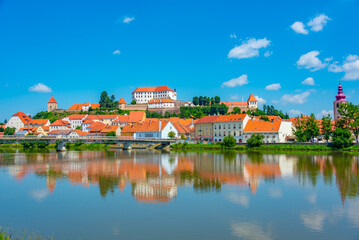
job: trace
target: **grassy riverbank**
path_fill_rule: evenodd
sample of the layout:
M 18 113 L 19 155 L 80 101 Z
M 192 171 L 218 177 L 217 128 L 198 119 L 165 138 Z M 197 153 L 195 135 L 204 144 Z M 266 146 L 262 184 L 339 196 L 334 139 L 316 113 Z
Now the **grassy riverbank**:
M 30 234 L 24 231 L 22 232 L 14 232 L 9 229 L 0 226 L 0 240 L 33 240 L 50 239 L 54 239 L 51 237 L 47 237 L 45 238 L 37 234 Z
M 359 151 L 359 145 L 352 146 L 348 148 L 346 148 L 339 150 L 326 145 L 311 145 L 289 144 L 279 144 L 263 145 L 259 147 L 255 147 L 251 148 L 246 145 L 237 145 L 233 147 L 226 147 L 220 144 L 198 144 L 176 143 L 178 144 L 171 145 L 171 149 L 195 150 L 224 150 L 247 151 Z
M 36 150 L 37 149 L 41 149 L 56 150 L 57 148 L 57 144 L 53 144 L 35 143 L 25 143 L 21 144 L 17 143 L 7 143 L 5 144 L 0 144 L 0 149 L 20 149 L 27 150 L 32 149 Z M 66 149 L 69 150 L 103 150 L 110 149 L 110 145 L 108 144 L 87 143 L 83 143 L 80 142 L 76 143 L 66 143 Z

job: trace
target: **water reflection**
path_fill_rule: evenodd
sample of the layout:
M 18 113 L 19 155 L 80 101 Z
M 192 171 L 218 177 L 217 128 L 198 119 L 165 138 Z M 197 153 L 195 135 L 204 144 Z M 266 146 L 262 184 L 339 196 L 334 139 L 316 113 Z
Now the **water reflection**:
M 142 151 L 91 151 L 58 153 L 54 152 L 33 153 L 19 152 L 1 152 L 0 157 L 0 163 L 2 168 L 7 170 L 17 181 L 21 181 L 33 172 L 36 176 L 46 178 L 48 194 L 55 192 L 58 179 L 64 179 L 72 184 L 87 187 L 94 185 L 98 186 L 100 194 L 104 197 L 118 189 L 122 191 L 127 187 L 131 187 L 131 193 L 137 201 L 154 203 L 159 202 L 167 202 L 177 197 L 177 187 L 182 186 L 192 186 L 195 192 L 199 193 L 211 191 L 220 192 L 224 186 L 235 186 L 241 189 L 249 189 L 253 195 L 257 192 L 259 185 L 266 182 L 274 182 L 278 179 L 297 179 L 300 184 L 316 186 L 319 178 L 323 178 L 325 185 L 336 183 L 343 204 L 346 198 L 353 198 L 357 196 L 359 191 L 359 171 L 358 156 L 348 154 L 324 155 L 314 155 L 268 154 L 256 153 L 240 154 L 233 152 L 228 152 L 224 154 L 208 153 L 170 153 Z M 248 205 L 248 201 L 244 195 L 227 195 L 227 198 L 244 206 Z M 268 189 L 268 195 L 274 198 L 282 198 L 281 189 L 273 187 Z M 302 218 L 307 222 L 312 219 L 319 219 L 319 217 L 314 218 L 307 214 L 303 214 Z M 42 191 L 33 193 L 38 200 L 46 194 Z M 308 202 L 315 203 L 316 198 L 315 194 L 307 197 Z M 313 225 L 320 229 L 320 224 Z

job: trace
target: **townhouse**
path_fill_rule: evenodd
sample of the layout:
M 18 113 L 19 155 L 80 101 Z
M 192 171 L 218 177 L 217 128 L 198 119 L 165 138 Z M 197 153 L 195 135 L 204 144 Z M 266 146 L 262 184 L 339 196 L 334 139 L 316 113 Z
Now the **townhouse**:
M 51 132 L 55 130 L 71 130 L 71 127 L 69 122 L 67 121 L 61 120 L 57 120 L 49 126 L 49 131 Z
M 231 135 L 235 138 L 237 143 L 239 143 L 243 141 L 243 131 L 250 117 L 246 114 L 235 114 L 233 115 L 220 115 L 214 120 L 213 125 L 213 138 L 215 142 L 219 142 L 223 141 L 224 137 Z
M 84 119 L 89 115 L 86 114 L 75 114 L 68 116 L 62 119 L 62 120 L 67 121 L 70 123 L 71 129 L 76 129 L 77 127 L 81 127 L 82 124 Z
M 168 120 L 161 120 L 157 121 L 147 121 L 145 122 L 132 125 L 125 126 L 122 130 L 121 135 L 124 136 L 131 136 L 135 139 L 167 139 L 169 138 L 168 134 L 171 132 L 175 132 L 175 138 L 178 138 L 178 131 L 172 123 Z
M 196 122 L 194 125 L 194 131 L 195 139 L 201 140 L 212 141 L 213 141 L 213 135 L 214 137 L 213 130 L 213 125 L 216 120 L 219 117 L 216 115 L 212 115 L 214 116 L 205 116 L 198 120 Z
M 244 135 L 243 142 L 247 142 L 250 137 L 254 134 L 260 134 L 264 136 L 263 143 L 282 143 L 287 142 L 287 138 L 292 136 L 292 122 L 288 120 L 284 120 L 277 118 L 272 117 L 269 121 L 262 120 L 253 118 L 248 121 L 244 129 Z
M 6 125 L 6 127 L 13 128 L 17 129 L 14 131 L 17 132 L 21 129 L 20 128 L 28 127 L 27 128 L 31 127 L 32 123 L 32 119 L 22 112 L 17 112 L 10 118 Z

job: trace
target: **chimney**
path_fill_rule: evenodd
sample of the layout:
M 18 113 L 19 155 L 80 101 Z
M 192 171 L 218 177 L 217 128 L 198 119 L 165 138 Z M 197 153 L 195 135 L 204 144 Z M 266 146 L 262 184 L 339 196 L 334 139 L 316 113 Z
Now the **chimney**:
M 161 131 L 162 124 L 162 120 L 160 120 L 159 123 L 159 131 Z
M 274 122 L 274 118 L 272 118 L 271 120 L 272 124 Z

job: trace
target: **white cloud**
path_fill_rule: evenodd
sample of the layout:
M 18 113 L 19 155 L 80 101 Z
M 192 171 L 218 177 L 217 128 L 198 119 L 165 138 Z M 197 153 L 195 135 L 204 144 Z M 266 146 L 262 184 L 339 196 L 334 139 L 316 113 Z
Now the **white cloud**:
M 239 59 L 246 58 L 250 58 L 254 57 L 259 56 L 259 49 L 264 48 L 265 48 L 270 45 L 270 41 L 265 38 L 261 39 L 258 39 L 252 38 L 248 40 L 243 42 L 240 46 L 237 46 L 230 50 L 228 54 L 228 58 L 235 58 Z
M 301 115 L 303 113 L 299 110 L 291 109 L 293 110 L 289 110 L 289 115 L 292 117 L 296 117 Z
M 268 195 L 273 198 L 281 198 L 282 196 L 282 191 L 280 189 L 274 188 L 270 188 L 268 191 Z
M 304 34 L 306 35 L 308 34 L 308 30 L 305 29 L 305 24 L 304 26 L 303 22 L 298 21 L 294 23 L 290 26 L 296 33 Z
M 40 202 L 44 200 L 48 195 L 48 191 L 45 189 L 41 189 L 39 190 L 35 190 L 30 192 L 31 197 L 37 201 Z
M 339 65 L 339 63 L 337 62 L 332 63 L 328 68 L 329 71 L 332 72 L 338 73 L 339 72 L 343 72 L 345 73 L 343 78 L 341 79 L 346 80 L 358 80 L 359 78 L 359 56 L 355 55 L 348 55 L 344 61 L 343 65 Z
M 255 97 L 257 100 L 258 105 L 262 105 L 266 103 L 267 101 L 264 99 L 258 96 L 255 96 Z
M 132 22 L 135 18 L 133 17 L 124 17 L 123 22 L 124 23 L 128 23 Z
M 326 25 L 329 20 L 332 20 L 329 17 L 324 14 L 321 14 L 316 17 L 310 20 L 307 24 L 307 25 L 311 27 L 311 30 L 316 32 L 321 31 L 322 31 L 324 26 Z
M 234 193 L 235 192 L 231 192 L 225 196 L 226 199 L 235 204 L 242 205 L 242 206 L 247 208 L 249 205 L 249 197 L 247 195 Z
M 302 220 L 305 226 L 308 228 L 319 232 L 322 231 L 324 225 L 324 221 L 327 217 L 327 213 L 317 210 L 319 211 L 314 212 L 310 212 L 301 214 L 300 217 Z
M 229 97 L 233 100 L 235 100 L 239 98 L 239 95 L 237 94 L 233 95 L 232 95 Z
M 311 93 L 312 92 L 308 90 L 308 91 L 303 92 L 299 94 L 286 94 L 282 96 L 281 101 L 281 102 L 286 103 L 302 104 L 306 102 L 308 97 L 309 97 Z
M 243 222 L 244 223 L 235 223 L 231 224 L 231 227 L 234 235 L 238 237 L 240 239 L 247 239 L 266 240 L 271 240 L 271 233 L 269 232 L 265 232 L 262 228 L 262 226 L 256 224 Z
M 313 194 L 306 197 L 306 199 L 307 199 L 309 203 L 314 204 L 317 202 L 317 198 L 316 194 Z
M 30 93 L 31 92 L 36 92 L 47 93 L 52 92 L 52 89 L 51 88 L 47 86 L 42 83 L 39 83 L 29 88 Z
M 297 62 L 297 67 L 300 68 L 311 69 L 309 70 L 313 71 L 319 70 L 325 68 L 327 64 L 322 62 L 317 56 L 320 54 L 319 51 L 311 51 L 301 56 L 299 60 Z
M 315 85 L 315 81 L 314 80 L 312 77 L 309 77 L 307 78 L 301 82 L 303 85 L 308 85 L 312 86 Z
M 234 78 L 228 81 L 223 83 L 222 86 L 223 87 L 232 87 L 230 88 L 234 87 L 241 86 L 248 84 L 248 79 L 246 74 L 244 74 L 237 78 Z
M 268 57 L 272 55 L 274 53 L 271 51 L 266 51 L 264 54 L 265 57 Z
M 116 50 L 112 53 L 115 54 L 119 55 L 121 53 L 120 50 Z
M 271 84 L 265 87 L 265 90 L 279 90 L 281 87 L 280 83 L 274 83 L 276 84 Z
M 334 112 L 332 110 L 326 111 L 328 110 L 322 110 L 320 113 L 316 114 L 316 116 L 319 120 L 320 119 L 324 116 L 331 115 L 332 117 L 334 116 Z
M 230 38 L 235 39 L 237 38 L 236 34 L 232 33 L 234 34 L 230 34 Z

